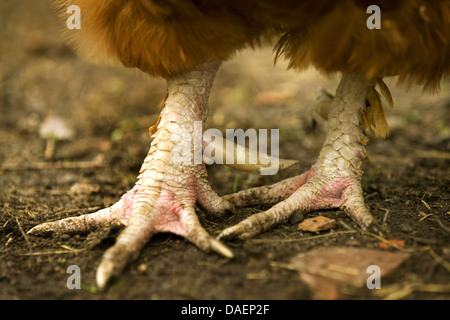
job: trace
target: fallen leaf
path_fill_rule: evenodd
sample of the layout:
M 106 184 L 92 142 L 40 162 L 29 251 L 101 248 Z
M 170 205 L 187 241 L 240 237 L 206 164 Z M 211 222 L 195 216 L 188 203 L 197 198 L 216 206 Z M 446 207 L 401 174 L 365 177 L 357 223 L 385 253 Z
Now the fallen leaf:
M 315 299 L 320 299 L 335 300 L 341 297 L 339 287 L 343 285 L 358 287 L 365 285 L 368 279 L 373 274 L 367 267 L 376 265 L 379 269 L 381 278 L 389 274 L 411 256 L 409 253 L 399 252 L 389 252 L 382 250 L 377 250 L 360 248 L 342 247 L 333 247 L 327 248 L 321 247 L 299 255 L 291 259 L 292 266 L 299 271 L 300 279 L 306 283 L 311 289 Z
M 404 247 L 405 242 L 403 241 L 405 240 L 395 239 L 389 239 L 391 240 L 387 240 L 379 242 L 379 247 L 385 249 L 393 247 Z
M 333 219 L 322 216 L 318 216 L 316 217 L 307 219 L 298 224 L 298 230 L 303 231 L 315 232 L 327 230 L 334 228 L 336 224 L 335 220 Z

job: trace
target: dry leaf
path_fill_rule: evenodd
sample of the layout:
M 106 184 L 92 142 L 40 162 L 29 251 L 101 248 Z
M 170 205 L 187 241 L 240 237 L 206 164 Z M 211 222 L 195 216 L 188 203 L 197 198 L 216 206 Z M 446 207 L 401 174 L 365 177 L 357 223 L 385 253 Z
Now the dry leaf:
M 389 239 L 391 240 L 387 240 L 379 242 L 379 247 L 385 249 L 393 247 L 404 247 L 405 242 L 403 241 L 405 240 L 395 239 Z
M 339 285 L 347 285 L 361 287 L 366 284 L 367 280 L 371 275 L 367 268 L 374 265 L 379 267 L 381 278 L 389 274 L 402 263 L 411 256 L 409 253 L 399 252 L 389 252 L 381 250 L 376 250 L 360 248 L 340 247 L 335 247 L 327 248 L 321 247 L 295 257 L 290 261 L 293 267 L 299 270 L 301 280 L 308 284 L 312 291 L 315 299 L 340 299 Z
M 316 217 L 307 219 L 298 224 L 298 230 L 303 231 L 315 232 L 327 230 L 334 228 L 336 224 L 334 219 L 329 218 L 322 216 L 318 216 Z

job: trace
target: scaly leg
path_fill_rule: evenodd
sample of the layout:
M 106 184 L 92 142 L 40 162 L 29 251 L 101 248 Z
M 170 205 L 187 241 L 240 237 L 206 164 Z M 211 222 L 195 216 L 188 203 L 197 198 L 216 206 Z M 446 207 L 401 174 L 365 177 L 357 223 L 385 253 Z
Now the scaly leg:
M 309 171 L 299 176 L 282 181 L 273 185 L 246 190 L 223 197 L 238 207 L 259 204 L 276 204 L 268 210 L 251 216 L 237 224 L 222 231 L 218 238 L 226 238 L 237 237 L 242 239 L 251 237 L 268 229 L 273 226 L 287 221 L 292 214 L 298 210 L 305 212 L 329 208 L 339 208 L 345 211 L 361 228 L 365 229 L 373 222 L 373 218 L 364 202 L 360 179 L 362 175 L 361 164 L 366 157 L 365 146 L 368 140 L 365 134 L 363 126 L 366 121 L 366 109 L 371 107 L 368 97 L 371 93 L 375 83 L 358 76 L 347 75 L 343 77 L 338 88 L 328 117 L 329 127 L 326 140 L 319 155 L 318 160 Z
M 88 232 L 109 223 L 117 223 L 126 226 L 117 239 L 115 244 L 105 252 L 97 271 L 97 283 L 100 288 L 104 287 L 110 278 L 119 274 L 127 264 L 137 258 L 141 250 L 153 235 L 159 232 L 170 232 L 182 236 L 203 250 L 216 252 L 230 259 L 234 255 L 228 248 L 206 232 L 200 224 L 194 209 L 196 202 L 203 209 L 216 217 L 229 210 L 234 210 L 233 205 L 219 197 L 211 188 L 206 180 L 207 174 L 205 166 L 201 160 L 199 165 L 193 157 L 194 121 L 204 121 L 206 117 L 207 103 L 214 77 L 221 63 L 216 60 L 206 63 L 187 73 L 167 79 L 168 95 L 161 113 L 160 120 L 153 138 L 149 152 L 143 163 L 138 180 L 133 188 L 129 191 L 115 204 L 110 207 L 91 214 L 63 219 L 55 222 L 44 223 L 31 229 L 29 234 L 37 234 L 45 232 L 76 233 Z

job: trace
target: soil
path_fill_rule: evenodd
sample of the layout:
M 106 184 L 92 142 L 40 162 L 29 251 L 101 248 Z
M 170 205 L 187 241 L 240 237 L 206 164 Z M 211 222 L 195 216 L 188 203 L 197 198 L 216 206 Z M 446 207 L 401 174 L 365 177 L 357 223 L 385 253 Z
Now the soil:
M 367 148 L 370 160 L 364 164 L 363 186 L 366 202 L 375 218 L 385 229 L 382 235 L 360 229 L 340 210 L 311 212 L 246 241 L 226 241 L 237 257 L 231 260 L 203 252 L 177 235 L 160 234 L 151 239 L 140 255 L 106 291 L 100 292 L 95 288 L 95 270 L 105 250 L 112 245 L 121 229 L 106 227 L 87 235 L 63 235 L 29 236 L 25 231 L 42 222 L 91 212 L 112 204 L 133 185 L 150 143 L 148 127 L 157 121 L 160 101 L 165 94 L 165 82 L 161 79 L 152 79 L 138 71 L 107 63 L 93 64 L 74 53 L 61 39 L 61 27 L 46 1 L 5 0 L 0 3 L 0 230 L 0 299 L 313 299 L 313 290 L 300 280 L 298 272 L 285 267 L 295 255 L 320 247 L 353 247 L 406 252 L 412 254 L 410 259 L 381 281 L 381 287 L 390 291 L 370 290 L 366 287 L 348 287 L 342 290 L 342 299 L 381 299 L 389 296 L 398 299 L 450 299 L 450 265 L 450 81 L 443 80 L 439 94 L 425 94 L 419 89 L 396 86 L 396 79 L 386 79 L 396 103 L 394 110 L 385 110 L 392 134 L 385 141 L 371 137 Z M 339 77 L 328 78 L 313 70 L 298 73 L 287 69 L 283 60 L 274 65 L 270 47 L 255 51 L 243 51 L 222 67 L 217 76 L 210 99 L 209 126 L 223 130 L 227 128 L 280 129 L 280 156 L 300 160 L 300 164 L 270 176 L 240 172 L 225 166 L 213 165 L 208 167 L 210 184 L 221 195 L 248 188 L 272 183 L 305 171 L 314 163 L 325 137 L 325 122 L 313 118 L 311 110 L 318 87 L 322 86 L 334 93 Z M 52 158 L 45 158 L 46 139 L 40 137 L 39 130 L 48 116 L 60 116 L 76 132 L 70 140 L 57 140 Z M 199 211 L 200 222 L 212 235 L 266 207 L 242 208 L 233 216 L 213 219 Z M 323 215 L 337 220 L 336 229 L 314 233 L 296 230 L 299 219 Z M 66 283 L 70 264 L 80 266 L 82 280 L 82 290 L 68 290 Z M 402 244 L 387 249 L 379 248 L 384 239 L 404 240 Z

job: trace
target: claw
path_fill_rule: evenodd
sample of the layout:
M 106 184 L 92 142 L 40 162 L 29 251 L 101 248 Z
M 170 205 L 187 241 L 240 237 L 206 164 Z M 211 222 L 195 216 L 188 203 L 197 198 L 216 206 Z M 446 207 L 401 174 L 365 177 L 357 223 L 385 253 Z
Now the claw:
M 120 274 L 126 266 L 137 258 L 144 245 L 148 242 L 152 235 L 156 233 L 153 224 L 153 216 L 146 213 L 146 211 L 135 211 L 128 225 L 121 233 L 117 239 L 115 245 L 108 249 L 105 253 L 101 261 L 96 273 L 97 284 L 100 289 L 104 289 L 110 279 Z
M 117 275 L 114 262 L 109 260 L 103 260 L 99 266 L 96 273 L 96 278 L 97 286 L 101 291 L 105 289 L 108 283 L 113 277 Z
M 213 238 L 212 238 L 208 241 L 210 241 L 210 245 L 212 250 L 226 258 L 230 259 L 234 258 L 234 253 L 227 247 L 219 241 Z

